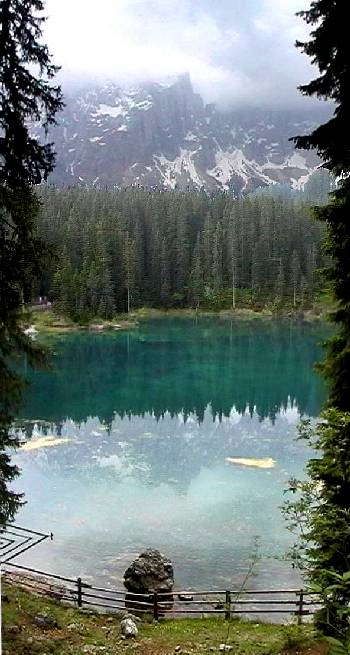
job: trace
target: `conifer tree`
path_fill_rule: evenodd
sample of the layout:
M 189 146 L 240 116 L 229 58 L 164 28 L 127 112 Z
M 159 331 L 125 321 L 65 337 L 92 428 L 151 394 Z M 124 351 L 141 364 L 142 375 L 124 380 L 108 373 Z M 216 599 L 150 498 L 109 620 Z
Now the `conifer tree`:
M 189 279 L 189 290 L 188 294 L 190 302 L 197 310 L 203 297 L 204 290 L 203 271 L 201 261 L 201 249 L 200 236 L 198 236 L 194 250 L 192 260 L 192 266 Z
M 72 268 L 71 273 L 62 277 L 60 286 L 51 263 L 39 281 L 41 287 L 53 290 L 53 299 L 57 308 L 65 306 L 71 318 L 84 320 L 97 314 L 102 290 L 108 288 L 109 310 L 126 308 L 126 269 L 131 282 L 132 306 L 141 303 L 167 307 L 188 301 L 192 304 L 194 253 L 197 241 L 200 245 L 199 258 L 204 294 L 211 304 L 231 306 L 249 295 L 240 291 L 250 289 L 253 276 L 253 286 L 261 303 L 273 302 L 276 295 L 276 281 L 281 260 L 285 274 L 286 287 L 282 302 L 291 304 L 292 290 L 288 283 L 293 249 L 297 254 L 306 284 L 304 298 L 311 298 L 315 286 L 314 271 L 320 264 L 321 224 L 309 221 L 309 205 L 262 196 L 240 200 L 227 197 L 223 206 L 221 198 L 211 198 L 203 194 L 174 192 L 164 194 L 134 189 L 120 191 L 74 188 L 58 190 L 43 188 L 39 191 L 44 205 L 38 218 L 38 232 L 57 248 L 58 273 L 64 269 L 67 257 Z M 78 273 L 78 286 L 72 289 L 72 275 Z M 108 267 L 108 280 L 103 278 L 102 269 Z M 102 308 L 106 313 L 106 302 Z
M 275 284 L 275 302 L 276 306 L 278 306 L 282 303 L 285 289 L 285 279 L 283 267 L 282 258 L 280 258 L 278 266 L 278 271 Z
M 293 249 L 291 260 L 290 268 L 290 272 L 291 288 L 293 296 L 293 306 L 296 307 L 297 301 L 297 296 L 298 286 L 300 278 L 300 260 L 297 252 Z
M 176 265 L 175 290 L 178 293 L 183 293 L 188 273 L 190 258 L 188 236 L 188 219 L 186 207 L 179 205 L 180 213 L 177 222 L 176 245 L 177 243 L 176 252 Z
M 46 178 L 54 164 L 54 153 L 51 144 L 42 144 L 30 132 L 30 121 L 40 121 L 45 131 L 55 120 L 55 114 L 62 104 L 60 88 L 49 83 L 58 69 L 50 61 L 49 49 L 41 42 L 43 17 L 39 16 L 44 7 L 42 0 L 2 0 L 0 4 L 0 240 L 1 244 L 0 257 L 0 523 L 13 518 L 21 500 L 19 495 L 9 490 L 8 484 L 19 472 L 11 463 L 8 450 L 17 445 L 17 440 L 10 433 L 12 418 L 20 400 L 22 381 L 12 366 L 14 356 L 20 352 L 26 353 L 29 363 L 33 364 L 42 360 L 42 353 L 23 333 L 20 326 L 20 317 L 23 303 L 30 299 L 33 278 L 41 271 L 41 244 L 35 235 L 34 220 L 38 212 L 39 205 L 31 187 Z
M 213 236 L 212 251 L 212 282 L 215 292 L 218 292 L 222 288 L 223 284 L 223 254 L 222 231 L 222 226 L 220 222 L 218 222 Z
M 164 237 L 161 244 L 160 261 L 160 299 L 162 303 L 167 308 L 169 304 L 171 288 L 170 273 L 169 253 L 168 244 L 166 238 Z
M 213 248 L 212 239 L 213 235 L 211 215 L 208 210 L 205 217 L 203 229 L 203 250 L 202 254 L 203 264 L 203 269 L 206 283 L 211 284 L 212 261 L 213 253 L 212 255 Z
M 325 250 L 331 262 L 327 272 L 336 304 L 332 319 L 338 328 L 337 336 L 330 341 L 326 358 L 322 368 L 329 384 L 328 409 L 323 413 L 322 420 L 315 432 L 311 432 L 310 439 L 318 454 L 318 459 L 311 459 L 307 467 L 313 490 L 317 490 L 316 497 L 310 505 L 310 488 L 304 487 L 304 497 L 296 507 L 306 511 L 307 521 L 303 531 L 310 578 L 323 591 L 324 609 L 319 618 L 319 623 L 325 631 L 341 637 L 344 642 L 349 639 L 349 618 L 350 587 L 349 583 L 350 555 L 350 341 L 350 133 L 348 128 L 350 99 L 350 41 L 348 35 L 347 3 L 342 0 L 314 0 L 307 11 L 299 14 L 312 29 L 309 41 L 296 44 L 319 68 L 320 76 L 300 88 L 303 94 L 334 101 L 334 113 L 331 119 L 308 135 L 295 137 L 297 148 L 315 149 L 324 161 L 324 165 L 338 180 L 338 187 L 332 194 L 329 204 L 316 210 L 316 217 L 326 224 Z
M 135 280 L 135 260 L 136 258 L 135 241 L 127 232 L 125 236 L 124 243 L 123 255 L 124 259 L 124 273 L 125 285 L 127 296 L 127 311 L 129 314 L 131 307 L 131 293 L 133 289 Z

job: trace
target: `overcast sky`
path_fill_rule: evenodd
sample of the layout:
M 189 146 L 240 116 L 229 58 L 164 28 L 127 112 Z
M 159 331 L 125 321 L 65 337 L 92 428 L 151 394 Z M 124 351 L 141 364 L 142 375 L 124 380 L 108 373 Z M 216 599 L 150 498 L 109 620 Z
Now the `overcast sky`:
M 71 82 L 93 80 L 113 79 L 125 86 L 141 81 L 162 81 L 171 76 L 186 72 L 190 73 L 193 85 L 206 102 L 218 102 L 222 105 L 263 104 L 272 106 L 309 105 L 296 90 L 297 85 L 310 80 L 315 74 L 306 56 L 300 53 L 294 46 L 296 38 L 304 39 L 307 35 L 305 23 L 294 13 L 309 6 L 309 0 L 46 0 L 46 13 L 49 17 L 45 29 L 45 38 L 57 64 L 62 66 L 63 80 Z

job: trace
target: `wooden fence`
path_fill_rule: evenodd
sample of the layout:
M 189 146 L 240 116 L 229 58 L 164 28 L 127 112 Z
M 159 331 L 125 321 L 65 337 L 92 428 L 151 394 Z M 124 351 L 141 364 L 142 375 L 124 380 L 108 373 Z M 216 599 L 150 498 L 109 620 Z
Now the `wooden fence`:
M 317 596 L 302 589 L 206 590 L 201 591 L 185 590 L 175 590 L 171 593 L 136 594 L 110 588 L 99 587 L 86 583 L 79 577 L 75 579 L 49 573 L 9 562 L 4 565 L 5 573 L 9 574 L 9 582 L 15 581 L 24 588 L 37 593 L 75 604 L 78 608 L 98 608 L 119 612 L 129 609 L 131 612 L 152 614 L 155 620 L 163 616 L 171 617 L 184 615 L 197 616 L 221 615 L 227 620 L 235 615 L 260 617 L 264 615 L 274 615 L 275 620 L 285 615 L 295 615 L 299 624 L 303 622 L 303 617 L 312 615 L 321 605 Z

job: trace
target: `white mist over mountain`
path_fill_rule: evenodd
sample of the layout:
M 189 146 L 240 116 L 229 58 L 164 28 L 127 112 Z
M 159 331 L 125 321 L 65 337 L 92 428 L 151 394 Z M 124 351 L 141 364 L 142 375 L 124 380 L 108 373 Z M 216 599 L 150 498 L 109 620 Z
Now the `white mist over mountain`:
M 325 119 L 325 114 L 300 110 L 244 109 L 221 111 L 213 104 L 205 105 L 200 95 L 194 92 L 189 75 L 185 75 L 168 84 L 151 83 L 139 85 L 128 89 L 122 88 L 112 82 L 97 86 L 89 86 L 85 90 L 66 96 L 66 106 L 59 118 L 59 124 L 51 134 L 57 151 L 57 163 L 51 181 L 61 184 L 108 185 L 128 186 L 132 184 L 167 189 L 205 189 L 209 191 L 228 190 L 237 195 L 248 193 L 259 187 L 282 183 L 297 189 L 302 187 L 320 163 L 313 152 L 295 151 L 289 137 L 308 132 Z
M 200 0 L 99 0 L 47 0 L 46 11 L 48 18 L 44 36 L 57 64 L 62 65 L 61 77 L 66 87 L 102 82 L 108 78 L 125 87 L 151 81 L 163 82 L 174 76 L 189 72 L 195 91 L 200 93 L 205 103 L 214 102 L 225 108 L 244 106 L 283 108 L 294 106 L 308 107 L 312 101 L 302 98 L 296 89 L 298 85 L 311 79 L 315 73 L 306 57 L 299 53 L 295 47 L 295 40 L 307 38 L 306 26 L 300 17 L 295 16 L 296 11 L 304 8 L 305 0 L 247 0 L 243 3 L 231 0 Z
M 210 190 L 232 190 L 235 194 L 246 193 L 258 187 L 281 182 L 300 189 L 319 162 L 314 153 L 297 153 L 288 138 L 309 131 L 325 118 L 325 104 L 301 96 L 296 87 L 314 78 L 316 72 L 307 58 L 296 49 L 295 40 L 308 40 L 308 29 L 301 17 L 295 15 L 307 0 L 247 0 L 243 3 L 230 0 L 98 0 L 46 0 L 47 19 L 44 36 L 56 63 L 63 66 L 59 76 L 65 94 L 66 108 L 59 118 L 59 125 L 53 135 L 58 155 L 53 181 L 64 183 L 159 186 L 166 188 L 204 188 Z

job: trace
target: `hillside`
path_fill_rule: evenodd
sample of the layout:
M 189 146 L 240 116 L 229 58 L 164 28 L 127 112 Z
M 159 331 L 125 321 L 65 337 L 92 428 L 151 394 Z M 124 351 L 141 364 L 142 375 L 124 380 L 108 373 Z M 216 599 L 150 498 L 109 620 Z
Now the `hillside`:
M 129 655 L 136 652 L 142 655 L 204 655 L 204 653 L 220 652 L 220 646 L 224 641 L 228 646 L 227 650 L 238 655 L 293 655 L 297 652 L 307 655 L 324 655 L 327 649 L 310 626 L 285 626 L 233 620 L 228 634 L 228 624 L 220 617 L 200 619 L 180 619 L 161 621 L 157 623 L 143 622 L 139 627 L 139 634 L 136 640 L 123 640 L 120 631 L 120 620 L 117 616 L 81 611 L 45 598 L 41 598 L 15 587 L 6 585 L 5 590 L 7 599 L 4 603 L 4 611 L 3 655 L 76 655 L 80 654 L 95 655 L 100 652 L 109 655 Z M 46 628 L 36 625 L 35 617 L 41 614 L 48 615 L 52 620 L 53 625 Z
M 56 168 L 50 181 L 59 184 L 109 185 L 128 186 L 134 184 L 149 187 L 218 190 L 232 190 L 235 194 L 246 193 L 259 187 L 284 182 L 295 189 L 302 188 L 311 173 L 319 163 L 314 153 L 294 151 L 294 146 L 288 139 L 294 135 L 307 132 L 326 117 L 324 111 L 274 110 L 241 108 L 222 112 L 214 105 L 204 105 L 200 95 L 194 92 L 189 76 L 185 75 L 168 84 L 149 83 L 132 89 L 123 89 L 112 83 L 65 95 L 66 106 L 50 136 L 54 141 L 58 156 Z

